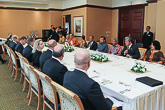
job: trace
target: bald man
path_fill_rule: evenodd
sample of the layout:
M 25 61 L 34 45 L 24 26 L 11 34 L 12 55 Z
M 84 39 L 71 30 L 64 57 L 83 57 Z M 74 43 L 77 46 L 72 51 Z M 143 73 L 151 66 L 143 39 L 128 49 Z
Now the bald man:
M 68 70 L 61 62 L 62 58 L 63 60 L 64 54 L 64 49 L 62 45 L 58 45 L 54 47 L 52 55 L 52 58 L 47 60 L 43 66 L 42 71 L 44 73 L 47 75 L 54 81 L 61 85 L 63 85 L 63 81 L 64 75 Z
M 47 51 L 46 51 L 42 54 L 41 55 L 39 61 L 41 69 L 42 70 L 44 64 L 48 59 L 52 58 L 52 55 L 53 49 L 57 44 L 57 43 L 53 38 L 51 41 L 50 39 L 48 43 L 48 47 Z
M 78 95 L 82 102 L 85 109 L 86 110 L 111 110 L 113 103 L 110 99 L 105 99 L 98 83 L 88 77 L 87 72 L 90 66 L 90 55 L 88 51 L 86 50 L 80 50 L 75 54 L 74 59 L 75 65 L 76 67 L 74 71 L 70 71 L 66 72 L 65 76 L 64 77 L 64 81 L 63 86 L 70 90 L 76 94 Z

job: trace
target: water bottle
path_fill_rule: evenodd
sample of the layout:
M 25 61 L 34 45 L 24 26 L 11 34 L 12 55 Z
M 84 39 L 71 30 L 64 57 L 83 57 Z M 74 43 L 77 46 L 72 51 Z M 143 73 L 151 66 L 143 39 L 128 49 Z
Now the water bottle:
M 68 41 L 66 39 L 65 46 L 68 47 L 69 46 Z

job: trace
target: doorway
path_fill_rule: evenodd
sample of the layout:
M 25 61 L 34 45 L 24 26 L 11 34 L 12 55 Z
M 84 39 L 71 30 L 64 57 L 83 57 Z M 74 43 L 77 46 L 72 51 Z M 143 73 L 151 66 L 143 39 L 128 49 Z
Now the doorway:
M 63 27 L 66 28 L 67 28 L 68 33 L 66 34 L 70 34 L 71 32 L 71 15 L 64 15 L 63 18 Z
M 143 32 L 144 22 L 144 6 L 130 6 L 128 7 L 120 8 L 119 11 L 119 34 L 118 32 L 119 38 L 119 43 L 120 45 L 124 45 L 123 41 L 126 36 L 131 36 L 136 42 L 137 43 L 141 43 L 142 41 Z

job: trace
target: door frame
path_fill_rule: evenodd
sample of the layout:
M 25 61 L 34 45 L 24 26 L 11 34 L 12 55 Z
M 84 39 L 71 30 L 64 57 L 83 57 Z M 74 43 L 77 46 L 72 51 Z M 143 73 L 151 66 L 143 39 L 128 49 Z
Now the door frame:
M 121 25 L 121 18 L 120 20 L 121 16 L 121 10 L 126 9 L 130 10 L 133 9 L 143 8 L 144 10 L 143 14 L 144 14 L 143 16 L 146 14 L 145 13 L 145 6 L 148 6 L 148 4 L 142 4 L 138 5 L 134 5 L 128 6 L 119 7 L 118 10 L 119 8 L 118 19 L 118 41 L 120 39 L 121 35 L 121 27 L 120 29 Z M 142 26 L 143 29 L 143 33 L 144 31 L 144 19 L 146 18 L 143 17 L 143 24 L 142 23 L 143 27 Z M 126 37 L 126 36 L 125 35 L 125 37 Z M 122 43 L 122 45 L 123 45 L 123 44 Z

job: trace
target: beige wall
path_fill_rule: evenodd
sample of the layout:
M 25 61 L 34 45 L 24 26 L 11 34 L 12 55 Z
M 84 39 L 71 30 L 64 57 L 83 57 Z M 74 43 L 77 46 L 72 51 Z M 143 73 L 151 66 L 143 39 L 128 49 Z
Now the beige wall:
M 112 25 L 111 38 L 118 38 L 118 30 L 119 16 L 119 10 L 117 9 L 113 10 L 112 11 Z M 111 41 L 112 41 L 112 40 L 111 39 Z
M 144 19 L 145 17 L 144 24 L 144 33 L 146 31 L 146 27 L 147 25 L 151 26 L 151 30 L 154 34 L 154 38 L 155 38 L 156 30 L 156 24 L 157 10 L 157 3 L 150 3 L 149 5 L 145 7 L 145 12 Z
M 30 31 L 31 29 L 36 30 L 38 30 L 38 34 L 40 38 L 42 35 L 42 29 L 49 29 L 51 24 L 57 25 L 58 26 L 62 24 L 62 18 L 61 20 L 62 14 L 62 12 L 54 11 L 49 11 L 51 12 L 45 11 L 39 11 L 21 10 L 16 10 L 0 9 L 0 28 L 1 26 L 0 33 L 0 37 L 7 37 L 7 34 L 11 32 L 12 33 L 18 35 L 20 37 L 26 35 L 30 35 Z
M 160 41 L 162 47 L 162 51 L 164 51 L 165 53 L 165 37 L 164 33 L 165 29 L 165 12 L 164 14 L 165 8 L 165 0 L 161 0 L 163 1 L 158 1 L 157 6 L 157 10 L 156 25 L 156 40 Z
M 107 9 L 93 8 L 87 8 L 87 40 L 89 40 L 89 36 L 92 35 L 96 36 L 95 37 L 95 39 L 96 41 L 100 39 L 100 36 L 106 36 L 106 31 L 111 31 L 112 21 L 111 22 L 112 18 L 112 10 Z M 110 34 L 108 34 L 109 36 L 107 38 L 107 42 L 109 43 L 111 39 L 111 38 Z
M 74 27 L 74 17 L 79 16 L 83 16 L 84 23 L 82 24 L 84 24 L 83 33 L 85 36 L 87 32 L 87 28 L 86 30 L 87 26 L 87 19 L 86 21 L 87 17 L 87 8 L 85 7 L 83 8 L 75 9 L 71 10 L 63 11 L 62 15 L 64 16 L 65 15 L 71 15 L 71 33 L 73 33 L 74 29 L 73 31 Z

